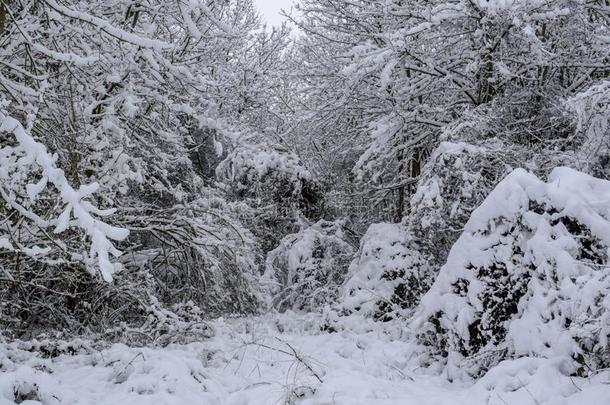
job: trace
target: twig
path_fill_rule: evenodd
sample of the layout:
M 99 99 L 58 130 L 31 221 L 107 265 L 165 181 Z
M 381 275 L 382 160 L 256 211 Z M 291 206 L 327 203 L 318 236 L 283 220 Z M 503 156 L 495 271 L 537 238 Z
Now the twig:
M 497 397 L 506 405 L 508 405 L 508 403 L 501 397 L 499 393 L 496 392 Z
M 305 366 L 308 371 L 321 383 L 323 383 L 323 380 L 303 358 L 288 342 L 284 342 L 280 339 L 276 337 L 275 339 L 284 344 L 290 348 L 290 353 L 289 351 L 267 345 L 262 343 L 254 342 L 250 343 L 250 344 L 265 348 L 274 351 L 293 357 L 304 366 Z
M 282 342 L 284 343 L 292 350 L 294 357 L 306 367 L 317 380 L 321 383 L 323 383 L 323 381 L 320 376 L 316 373 L 310 365 L 306 362 L 304 360 L 290 344 L 286 342 Z M 276 337 L 277 340 L 281 342 L 281 340 L 280 339 Z
M 536 405 L 540 405 L 539 401 L 537 400 L 529 390 L 526 385 L 526 384 L 523 383 L 519 377 L 518 380 L 522 385 L 522 388 L 525 389 L 525 390 L 533 400 Z
M 578 389 L 578 391 L 582 392 L 582 389 L 581 388 L 577 386 L 572 377 L 570 377 L 570 380 L 574 386 Z

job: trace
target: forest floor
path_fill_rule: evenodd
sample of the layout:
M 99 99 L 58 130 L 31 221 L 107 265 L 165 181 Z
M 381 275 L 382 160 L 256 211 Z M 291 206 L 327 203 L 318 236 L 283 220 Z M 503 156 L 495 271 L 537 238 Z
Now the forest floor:
M 446 377 L 415 366 L 414 349 L 396 324 L 372 324 L 365 320 L 354 320 L 337 333 L 320 332 L 320 316 L 268 316 L 213 321 L 215 336 L 207 341 L 161 348 L 135 348 L 117 344 L 98 350 L 46 358 L 35 352 L 24 350 L 24 344 L 15 343 L 0 345 L 0 405 L 23 404 L 160 405 L 164 404 L 257 405 L 291 404 L 308 405 L 479 405 L 606 405 L 610 403 L 610 371 L 600 373 L 587 379 L 566 377 L 559 373 L 557 364 L 549 360 L 526 358 L 502 363 L 477 382 L 450 383 Z

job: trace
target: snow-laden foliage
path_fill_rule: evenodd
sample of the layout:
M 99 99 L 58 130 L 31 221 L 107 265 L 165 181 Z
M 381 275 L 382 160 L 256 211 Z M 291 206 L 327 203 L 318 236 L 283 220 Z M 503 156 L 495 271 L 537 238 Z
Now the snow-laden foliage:
M 280 311 L 292 310 L 299 311 L 321 311 L 325 305 L 333 303 L 338 297 L 340 287 L 345 280 L 349 264 L 353 257 L 354 251 L 349 233 L 343 221 L 330 222 L 322 220 L 295 233 L 284 237 L 275 249 L 268 253 L 266 260 L 266 267 L 262 282 L 270 296 L 272 306 Z
M 258 98 L 272 101 L 277 88 L 264 87 L 264 72 L 279 72 L 288 31 L 258 32 L 259 20 L 251 1 L 167 2 L 27 0 L 0 4 L 0 89 L 2 170 L 0 205 L 0 253 L 2 310 L 0 323 L 21 332 L 45 327 L 50 329 L 103 330 L 125 321 L 133 327 L 142 324 L 156 301 L 165 310 L 190 299 L 208 313 L 253 311 L 256 306 L 254 268 L 259 253 L 250 233 L 240 223 L 241 212 L 224 200 L 223 192 L 204 186 L 214 184 L 214 167 L 203 171 L 202 147 L 212 142 L 219 155 L 223 145 L 232 145 L 278 121 Z M 23 136 L 13 128 L 23 128 L 36 149 L 23 150 Z M 212 155 L 205 162 L 216 164 Z M 99 279 L 115 282 L 103 285 Z M 123 250 L 120 260 L 112 260 Z M 243 97 L 235 98 L 237 88 Z M 11 306 L 3 301 L 11 297 Z
M 547 183 L 522 169 L 517 169 L 501 182 L 470 218 L 429 292 L 423 296 L 414 324 L 422 342 L 438 353 L 471 357 L 475 375 L 507 357 L 538 356 L 562 360 L 565 373 L 588 373 L 610 365 L 610 300 L 610 182 L 595 178 L 568 168 L 557 168 L 551 174 Z
M 111 240 L 122 241 L 129 235 L 127 230 L 111 226 L 95 217 L 110 216 L 115 211 L 99 209 L 87 200 L 99 189 L 99 184 L 95 183 L 80 186 L 76 191 L 66 178 L 64 171 L 57 167 L 57 157 L 50 154 L 45 146 L 34 139 L 27 129 L 22 126 L 20 122 L 0 111 L 0 133 L 6 140 L 0 149 L 0 213 L 7 216 L 0 227 L 0 248 L 8 252 L 18 261 L 21 254 L 24 258 L 24 266 L 30 266 L 38 260 L 49 265 L 65 264 L 72 260 L 80 262 L 94 275 L 99 273 L 105 281 L 112 281 L 112 275 L 121 267 L 116 263 L 111 263 L 111 256 L 119 256 L 120 252 L 113 246 Z M 62 246 L 55 250 L 55 258 L 49 254 L 56 243 L 52 235 L 60 234 L 76 228 L 75 235 L 78 246 Z M 82 234 L 87 236 L 90 247 L 89 252 L 83 251 Z M 14 279 L 8 269 L 4 270 L 9 280 Z M 57 200 L 55 205 L 48 203 Z
M 517 166 L 522 158 L 499 141 L 474 145 L 462 142 L 442 142 L 432 154 L 423 169 L 411 202 L 409 217 L 401 224 L 372 224 L 363 237 L 357 259 L 352 263 L 347 287 L 346 309 L 352 311 L 356 309 L 366 315 L 379 319 L 389 319 L 402 310 L 409 310 L 417 305 L 422 294 L 427 291 L 471 214 L 501 180 Z
M 160 210 L 142 206 L 138 211 L 125 209 L 122 213 L 125 225 L 132 230 L 131 244 L 135 246 L 146 246 L 146 249 L 138 248 L 127 251 L 123 263 L 131 271 L 149 273 L 153 276 L 154 283 L 151 292 L 162 304 L 171 305 L 178 302 L 192 301 L 208 314 L 255 312 L 259 301 L 255 276 L 257 272 L 256 261 L 260 257 L 254 236 L 239 222 L 240 208 L 230 204 L 215 190 L 206 188 L 207 197 L 187 204 L 180 204 Z
M 294 198 L 299 199 L 306 183 L 312 181 L 312 175 L 303 165 L 294 153 L 259 145 L 246 145 L 239 146 L 230 152 L 228 156 L 217 170 L 219 177 L 235 188 L 235 192 L 241 196 L 263 196 L 267 193 L 271 193 L 275 198 Z
M 583 170 L 593 173 L 599 177 L 610 179 L 610 81 L 606 81 L 594 86 L 568 100 L 567 106 L 576 118 L 580 149 L 576 155 L 576 166 Z
M 118 212 L 123 225 L 131 230 L 123 256 L 119 259 L 123 270 L 115 274 L 112 284 L 96 280 L 80 270 L 78 263 L 54 264 L 48 265 L 43 261 L 31 263 L 24 256 L 14 256 L 16 267 L 5 268 L 4 273 L 13 277 L 0 292 L 0 321 L 7 333 L 25 336 L 49 330 L 98 334 L 112 340 L 160 344 L 174 339 L 183 340 L 198 330 L 198 325 L 187 324 L 183 313 L 170 314 L 183 303 L 191 301 L 198 309 L 201 319 L 214 315 L 253 312 L 258 308 L 260 300 L 256 286 L 256 271 L 257 247 L 251 234 L 229 215 L 233 208 L 222 199 L 211 194 L 210 199 L 162 210 L 142 207 L 137 211 L 123 208 Z M 82 244 L 83 238 L 75 234 L 70 241 L 74 245 Z M 180 337 L 180 328 L 187 328 Z M 10 257 L 4 256 L 7 264 Z
M 0 403 L 149 403 L 153 402 L 218 403 L 427 403 L 596 403 L 590 398 L 603 397 L 599 382 L 610 363 L 608 295 L 610 136 L 610 2 L 601 0 L 296 0 L 289 24 L 265 29 L 252 0 L 0 0 L 0 335 Z M 472 391 L 451 388 L 448 401 L 441 379 L 478 376 L 489 370 Z M 112 342 L 158 348 L 102 350 Z M 100 345 L 65 344 L 76 335 L 96 340 Z M 25 347 L 5 357 L 3 338 Z M 94 391 L 85 383 L 72 394 L 73 381 L 99 381 Z M 59 360 L 39 361 L 36 353 Z
M 453 244 L 459 236 L 470 215 L 481 203 L 499 182 L 519 164 L 520 156 L 501 142 L 489 142 L 478 145 L 463 143 L 442 142 L 433 153 L 424 167 L 411 202 L 411 213 L 408 218 L 409 227 L 422 250 L 433 258 L 439 264 L 443 263 Z
M 317 219 L 324 204 L 321 190 L 314 176 L 303 164 L 295 153 L 278 148 L 262 145 L 244 144 L 232 150 L 217 169 L 218 179 L 223 183 L 229 198 L 247 204 L 248 209 L 244 209 L 242 215 L 244 223 L 249 227 L 257 238 L 264 253 L 274 249 L 285 235 L 298 231 L 299 216 L 304 215 L 309 218 Z
M 422 294 L 426 292 L 432 283 L 434 274 L 429 264 L 430 258 L 420 253 L 417 244 L 405 225 L 381 223 L 371 225 L 361 240 L 357 256 L 350 265 L 347 281 L 344 287 L 344 294 L 342 298 L 341 307 L 350 313 L 355 312 L 374 319 L 387 320 L 403 315 L 403 318 L 411 314 L 413 308 L 417 305 Z
M 576 95 L 607 76 L 610 53 L 607 2 L 562 0 L 552 1 L 525 0 L 513 1 L 426 0 L 351 1 L 301 0 L 297 22 L 305 38 L 298 44 L 304 62 L 297 68 L 303 78 L 305 106 L 301 108 L 303 147 L 311 160 L 318 161 L 329 178 L 340 179 L 334 186 L 339 195 L 349 195 L 344 211 L 367 219 L 379 217 L 398 222 L 402 219 L 423 165 L 448 128 L 462 122 L 473 111 L 478 110 L 481 117 L 490 117 L 492 126 L 480 121 L 474 128 L 478 138 L 449 138 L 452 142 L 463 141 L 476 144 L 495 137 L 508 144 L 533 149 L 543 157 L 548 151 L 575 149 L 570 121 L 562 112 L 563 101 Z M 353 169 L 353 179 L 343 177 L 346 169 Z M 370 202 L 365 210 L 361 209 L 362 200 Z M 349 179 L 362 187 L 349 187 Z

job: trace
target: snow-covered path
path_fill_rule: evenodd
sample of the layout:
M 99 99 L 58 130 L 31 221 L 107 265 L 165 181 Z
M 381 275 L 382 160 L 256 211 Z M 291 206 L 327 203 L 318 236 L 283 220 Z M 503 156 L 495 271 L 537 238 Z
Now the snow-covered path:
M 43 359 L 27 351 L 18 350 L 14 344 L 0 347 L 0 405 L 25 404 L 92 404 L 100 405 L 123 404 L 137 405 L 162 404 L 261 405 L 284 404 L 321 405 L 327 404 L 364 405 L 460 405 L 548 404 L 559 405 L 604 405 L 610 403 L 610 374 L 600 374 L 589 380 L 563 377 L 552 362 L 534 359 L 525 359 L 501 364 L 477 383 L 450 383 L 444 378 L 414 368 L 413 347 L 401 339 L 399 329 L 383 328 L 368 329 L 364 321 L 350 330 L 333 333 L 317 333 L 319 322 L 313 317 L 301 317 L 296 319 L 265 317 L 215 322 L 216 336 L 206 342 L 170 346 L 163 349 L 137 348 L 116 345 L 101 351 Z

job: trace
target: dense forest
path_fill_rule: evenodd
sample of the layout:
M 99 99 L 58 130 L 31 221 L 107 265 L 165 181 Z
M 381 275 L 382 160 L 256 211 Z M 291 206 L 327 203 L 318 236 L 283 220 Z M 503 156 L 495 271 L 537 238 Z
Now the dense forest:
M 457 404 L 610 404 L 610 0 L 299 0 L 280 27 L 265 26 L 252 0 L 0 0 L 0 404 Z M 88 375 L 84 386 L 98 387 L 76 393 L 79 375 Z

